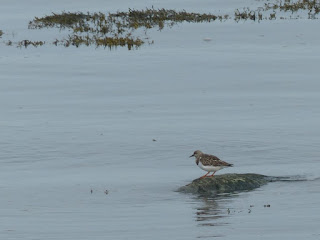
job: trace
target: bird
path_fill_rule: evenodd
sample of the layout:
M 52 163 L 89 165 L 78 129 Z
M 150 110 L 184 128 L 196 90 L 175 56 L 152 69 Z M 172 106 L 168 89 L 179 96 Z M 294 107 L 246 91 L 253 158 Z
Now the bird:
M 223 161 L 216 156 L 204 153 L 199 150 L 197 150 L 189 157 L 195 157 L 196 160 L 195 161 L 199 168 L 204 169 L 202 170 L 207 171 L 207 174 L 206 174 L 199 178 L 209 177 L 213 177 L 216 172 L 224 168 L 233 166 L 233 164 L 228 163 L 224 161 Z M 207 175 L 211 172 L 213 172 L 212 175 Z

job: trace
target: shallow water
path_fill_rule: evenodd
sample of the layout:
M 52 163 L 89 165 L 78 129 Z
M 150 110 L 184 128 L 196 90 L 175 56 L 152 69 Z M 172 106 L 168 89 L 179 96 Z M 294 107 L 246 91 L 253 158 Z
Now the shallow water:
M 121 48 L 112 51 L 92 48 L 60 48 L 49 46 L 38 48 L 19 49 L 1 44 L 0 69 L 1 148 L 0 157 L 1 170 L 0 175 L 0 239 L 126 239 L 130 238 L 151 239 L 193 239 L 197 238 L 248 239 L 319 239 L 320 210 L 319 206 L 320 168 L 318 149 L 320 142 L 320 103 L 318 69 L 320 46 L 315 39 L 319 39 L 318 20 L 301 20 L 283 21 L 277 20 L 258 23 L 229 21 L 206 24 L 182 24 L 170 29 L 149 32 L 156 44 L 143 46 L 138 50 L 131 51 Z M 204 174 L 189 157 L 196 148 L 219 156 L 224 160 L 234 164 L 233 168 L 221 170 L 218 174 L 251 172 L 274 176 L 296 176 L 307 181 L 273 182 L 254 191 L 221 195 L 211 199 L 174 192 L 177 188 Z M 7 23 L 7 19 L 14 19 L 14 23 L 4 24 L 0 29 L 8 32 L 17 40 L 40 35 L 41 32 L 27 30 L 27 24 L 35 15 L 40 16 L 55 11 L 83 11 L 110 10 L 151 7 L 150 2 L 138 1 L 131 7 L 125 0 L 119 3 L 115 1 L 110 6 L 98 1 L 79 1 L 79 5 L 61 2 L 52 2 L 48 5 L 39 1 L 18 2 L 6 1 L 0 12 L 0 22 Z M 202 5 L 197 1 L 155 2 L 154 7 L 162 7 L 214 11 L 218 5 L 223 9 L 234 9 L 239 3 L 216 1 L 216 6 L 207 1 Z M 256 1 L 248 1 L 248 5 L 257 5 Z M 209 37 L 213 41 L 202 41 Z

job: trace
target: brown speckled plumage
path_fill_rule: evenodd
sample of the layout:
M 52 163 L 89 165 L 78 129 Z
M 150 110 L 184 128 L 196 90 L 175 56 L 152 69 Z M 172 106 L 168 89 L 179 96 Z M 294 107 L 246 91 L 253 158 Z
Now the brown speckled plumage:
M 234 165 L 232 164 L 230 164 L 224 161 L 223 161 L 216 156 L 214 155 L 205 154 L 198 150 L 196 151 L 195 151 L 193 155 L 191 155 L 196 157 L 196 164 L 198 165 L 201 160 L 202 165 L 207 166 L 225 166 L 230 167 Z
M 230 164 L 224 161 L 220 160 L 217 156 L 206 154 L 203 153 L 198 159 L 197 157 L 197 161 L 201 161 L 201 163 L 205 166 L 232 166 L 232 164 Z
M 213 177 L 215 173 L 216 172 L 226 167 L 232 167 L 233 165 L 221 160 L 216 156 L 202 153 L 200 150 L 196 150 L 190 157 L 195 157 L 196 159 L 196 163 L 198 166 L 200 168 L 208 173 L 201 177 L 199 178 L 209 177 Z M 213 171 L 212 175 L 208 176 L 208 174 Z

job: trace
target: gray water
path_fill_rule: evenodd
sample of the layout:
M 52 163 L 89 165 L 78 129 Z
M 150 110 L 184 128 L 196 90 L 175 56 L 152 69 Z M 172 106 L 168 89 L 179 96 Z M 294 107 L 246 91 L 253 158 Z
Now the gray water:
M 122 47 L 111 51 L 93 47 L 67 48 L 51 46 L 23 49 L 0 45 L 0 127 L 1 131 L 0 146 L 0 239 L 7 239 L 210 239 L 319 239 L 320 210 L 319 206 L 320 192 L 319 156 L 320 132 L 319 58 L 320 54 L 318 20 L 301 20 L 269 21 L 259 23 L 226 21 L 207 24 L 181 24 L 170 29 L 148 32 L 156 44 L 142 46 L 139 50 L 129 51 Z M 233 9 L 242 5 L 258 5 L 259 2 L 194 1 L 136 1 L 135 5 L 128 2 L 80 1 L 76 4 L 63 1 L 45 2 L 40 1 L 3 1 L 0 11 L 0 29 L 6 33 L 0 40 L 11 39 L 20 40 L 41 36 L 51 37 L 52 33 L 27 29 L 27 23 L 34 17 L 61 11 L 111 11 L 150 7 L 183 9 L 204 12 L 213 12 L 217 9 Z M 274 176 L 286 176 L 304 181 L 274 182 L 253 191 L 220 195 L 214 198 L 207 198 L 175 192 L 177 188 L 204 174 L 189 157 L 196 148 L 234 164 L 233 168 L 221 170 L 218 174 L 251 172 Z

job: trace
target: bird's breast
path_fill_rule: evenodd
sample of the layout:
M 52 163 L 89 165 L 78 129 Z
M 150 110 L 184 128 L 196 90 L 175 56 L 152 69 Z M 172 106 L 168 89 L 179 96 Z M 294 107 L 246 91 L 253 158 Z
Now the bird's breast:
M 201 163 L 201 162 L 200 160 L 198 164 L 197 164 L 199 168 L 203 169 L 204 171 L 211 172 L 215 172 L 220 170 L 225 167 L 223 166 L 206 166 Z

